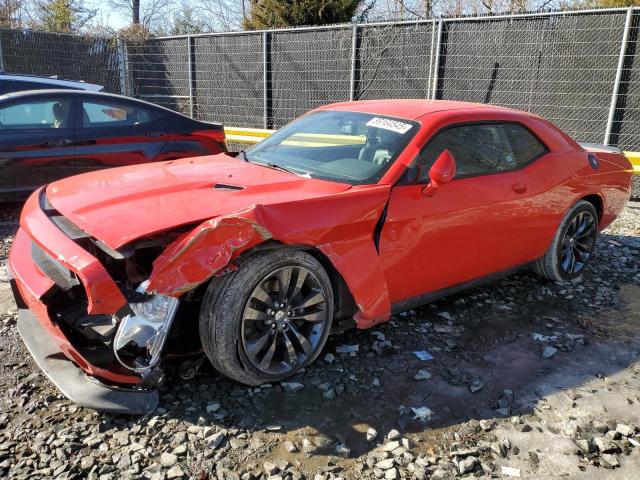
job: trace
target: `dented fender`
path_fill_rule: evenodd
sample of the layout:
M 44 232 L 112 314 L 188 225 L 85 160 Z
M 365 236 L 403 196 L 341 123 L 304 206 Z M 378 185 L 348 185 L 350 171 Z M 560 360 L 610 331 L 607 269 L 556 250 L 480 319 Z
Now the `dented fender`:
M 365 328 L 388 319 L 392 311 L 384 272 L 373 240 L 374 230 L 388 200 L 391 187 L 383 185 L 371 188 L 351 189 L 346 200 L 344 192 L 323 197 L 268 205 L 254 205 L 245 210 L 206 221 L 170 244 L 154 262 L 148 289 L 165 295 L 179 296 L 236 266 L 233 262 L 244 252 L 268 240 L 275 240 L 284 244 L 309 246 L 319 250 L 331 263 L 344 280 L 352 295 L 358 308 L 355 318 L 358 328 Z
M 231 216 L 224 216 L 206 221 L 187 234 L 181 237 L 168 246 L 162 254 L 155 260 L 149 282 L 148 290 L 172 296 L 179 296 L 205 282 L 229 265 L 240 253 L 272 237 L 271 233 L 253 218 L 254 208 Z

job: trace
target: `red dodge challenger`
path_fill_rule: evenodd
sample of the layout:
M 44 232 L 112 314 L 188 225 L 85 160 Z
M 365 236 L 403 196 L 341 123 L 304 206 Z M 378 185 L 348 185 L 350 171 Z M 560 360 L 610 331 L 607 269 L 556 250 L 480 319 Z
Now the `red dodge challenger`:
M 334 104 L 310 112 L 246 152 L 230 153 L 99 171 L 58 181 L 36 191 L 25 204 L 9 261 L 20 311 L 18 330 L 37 363 L 65 395 L 83 405 L 103 411 L 138 413 L 152 411 L 158 403 L 157 385 L 163 380 L 163 365 L 176 358 L 208 358 L 219 372 L 248 386 L 283 380 L 313 361 L 322 349 L 332 326 L 367 328 L 389 319 L 392 314 L 527 267 L 552 280 L 565 281 L 580 275 L 591 257 L 599 230 L 612 223 L 629 198 L 632 166 L 616 149 L 581 146 L 546 120 L 527 113 L 485 105 L 444 101 L 387 100 Z

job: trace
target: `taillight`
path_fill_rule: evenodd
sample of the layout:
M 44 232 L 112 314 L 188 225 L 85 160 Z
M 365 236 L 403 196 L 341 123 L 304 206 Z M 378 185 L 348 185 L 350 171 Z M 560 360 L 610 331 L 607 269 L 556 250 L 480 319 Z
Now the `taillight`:
M 192 132 L 192 135 L 206 138 L 217 142 L 222 144 L 226 142 L 226 138 L 225 134 L 223 130 L 199 130 Z

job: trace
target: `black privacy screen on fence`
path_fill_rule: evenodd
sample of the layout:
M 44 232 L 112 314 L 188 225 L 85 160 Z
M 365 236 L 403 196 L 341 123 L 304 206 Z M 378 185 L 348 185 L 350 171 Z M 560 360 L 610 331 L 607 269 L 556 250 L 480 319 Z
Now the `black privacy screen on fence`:
M 555 123 L 579 141 L 618 145 L 629 150 L 640 150 L 640 52 L 637 47 L 640 24 L 640 7 L 598 10 L 470 18 L 457 18 L 395 23 L 346 25 L 250 32 L 230 32 L 150 39 L 142 43 L 122 42 L 120 49 L 116 40 L 6 30 L 0 31 L 0 57 L 7 72 L 53 75 L 104 84 L 108 91 L 120 91 L 208 121 L 219 122 L 229 126 L 279 128 L 310 109 L 332 102 L 392 98 L 434 98 L 489 103 L 537 113 Z
M 350 85 L 352 50 L 352 28 L 347 28 L 336 29 L 277 32 L 270 34 L 270 84 L 268 88 L 270 93 L 272 126 L 278 128 L 310 109 L 329 103 L 350 100 Z
M 252 35 L 240 34 L 192 38 L 193 63 L 192 67 L 195 99 L 195 116 L 202 120 L 218 122 L 228 125 L 251 127 L 263 127 L 263 54 L 262 35 Z
M 560 16 L 541 16 L 503 20 L 462 21 L 446 23 L 443 31 L 440 61 L 439 88 L 440 98 L 496 104 L 536 113 L 555 123 L 577 139 L 603 142 L 617 67 L 626 12 L 606 14 L 587 14 Z
M 357 52 L 355 98 L 362 100 L 392 98 L 430 98 L 432 87 L 431 83 L 433 70 L 432 61 L 435 42 L 433 23 L 386 26 L 362 26 L 359 30 L 359 40 Z
M 130 87 L 128 93 L 143 99 L 186 114 L 190 114 L 189 50 L 187 42 L 183 39 L 158 40 L 152 39 L 142 44 L 133 44 L 127 45 L 127 74 Z
M 638 37 L 640 28 L 640 11 L 636 11 L 633 18 L 632 27 L 629 32 L 626 56 L 623 66 L 617 105 L 614 118 L 611 144 L 618 145 L 627 150 L 640 150 L 640 45 Z
M 2 50 L 2 66 L 5 72 L 50 76 L 57 76 L 61 78 L 78 80 L 101 85 L 109 92 L 120 92 L 117 44 L 116 38 L 83 37 L 42 32 L 0 29 L 0 46 Z

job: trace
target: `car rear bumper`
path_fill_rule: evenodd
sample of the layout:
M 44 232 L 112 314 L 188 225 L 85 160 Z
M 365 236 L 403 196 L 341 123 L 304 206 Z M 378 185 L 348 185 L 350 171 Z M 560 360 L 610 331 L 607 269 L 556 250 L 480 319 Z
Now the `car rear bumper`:
M 107 386 L 88 376 L 62 353 L 53 337 L 30 310 L 20 309 L 18 320 L 18 332 L 30 353 L 40 368 L 54 385 L 70 400 L 82 406 L 100 411 L 122 414 L 148 414 L 155 410 L 158 404 L 159 396 L 157 391 L 127 390 Z

